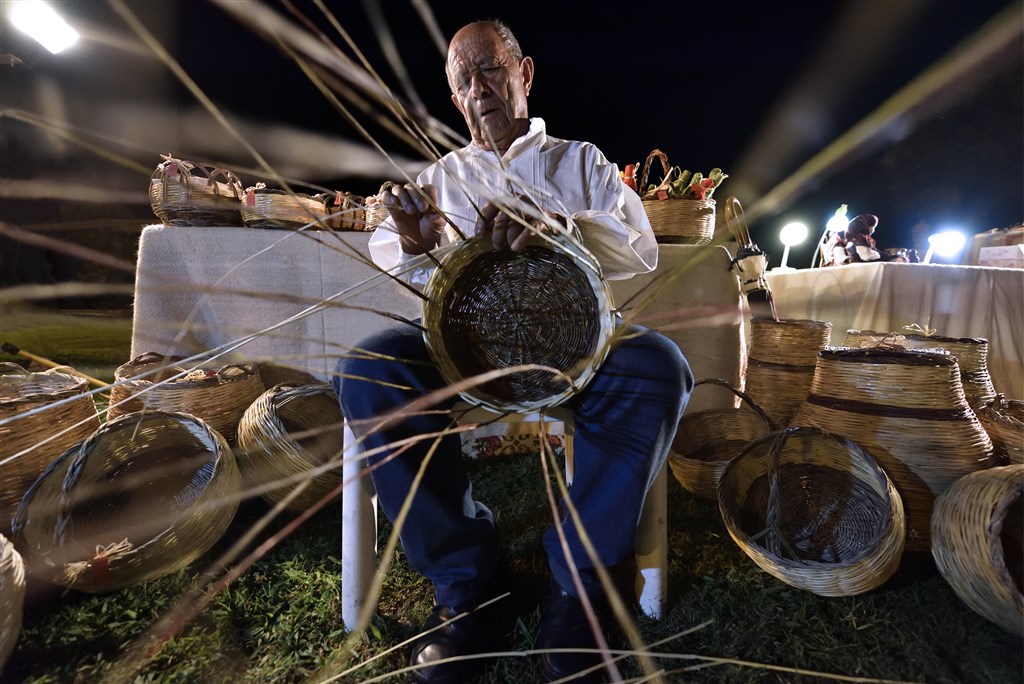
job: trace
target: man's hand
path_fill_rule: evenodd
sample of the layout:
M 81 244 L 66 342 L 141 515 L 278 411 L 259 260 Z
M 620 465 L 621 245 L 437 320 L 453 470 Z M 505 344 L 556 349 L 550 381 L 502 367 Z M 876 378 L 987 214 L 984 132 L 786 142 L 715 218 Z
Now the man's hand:
M 438 245 L 445 226 L 444 219 L 436 208 L 438 195 L 436 187 L 429 184 L 421 187 L 413 183 L 407 183 L 403 185 L 395 185 L 383 196 L 383 202 L 394 222 L 399 235 L 402 250 L 409 254 L 420 254 L 430 251 Z
M 513 251 L 519 251 L 525 247 L 531 237 L 536 233 L 552 233 L 550 221 L 565 227 L 565 218 L 551 212 L 543 212 L 550 220 L 546 221 L 535 214 L 542 212 L 528 198 L 520 196 L 519 200 L 533 206 L 535 210 L 530 216 L 514 207 L 501 207 L 490 202 L 484 205 L 476 222 L 475 231 L 476 236 L 490 235 L 495 250 L 509 248 Z

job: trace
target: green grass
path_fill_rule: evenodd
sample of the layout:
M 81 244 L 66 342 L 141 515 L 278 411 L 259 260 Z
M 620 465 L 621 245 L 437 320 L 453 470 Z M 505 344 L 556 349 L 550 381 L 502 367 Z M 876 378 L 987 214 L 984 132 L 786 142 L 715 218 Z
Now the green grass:
M 647 643 L 670 639 L 656 650 L 670 655 L 658 659 L 671 681 L 706 683 L 835 681 L 757 667 L 766 664 L 868 678 L 951 684 L 1019 684 L 1024 678 L 1024 644 L 966 607 L 927 558 L 908 558 L 898 574 L 882 587 L 861 597 L 825 598 L 792 588 L 761 571 L 729 537 L 714 503 L 689 494 L 669 480 L 669 612 L 661 621 L 639 619 L 640 632 Z M 379 610 L 367 634 L 348 653 L 340 613 L 340 511 L 337 502 L 320 511 L 210 601 L 210 605 L 146 661 L 130 682 L 320 682 L 344 663 L 350 666 L 385 654 L 341 681 L 357 682 L 390 672 L 405 665 L 404 650 L 387 651 L 415 634 L 431 606 L 432 588 L 409 568 L 400 552 L 381 593 Z M 268 509 L 263 500 L 244 501 L 223 540 L 187 570 L 108 594 L 65 593 L 31 576 L 22 633 L 3 674 L 3 682 L 110 682 L 116 666 L 158 620 L 179 603 L 201 572 Z M 533 456 L 493 463 L 468 462 L 479 498 L 493 505 L 516 580 L 509 647 L 522 652 L 532 646 L 548 581 L 540 538 L 548 518 L 539 465 Z M 127 345 L 123 322 L 77 318 L 72 331 L 59 315 L 46 313 L 26 320 L 34 324 L 15 331 L 3 326 L 5 339 L 72 364 L 94 357 L 100 370 L 110 371 L 125 360 Z M 535 658 L 513 657 L 495 661 L 481 681 L 492 684 L 537 681 Z M 709 664 L 696 656 L 747 661 L 751 665 Z M 250 545 L 250 550 L 288 521 L 279 519 Z M 635 660 L 622 664 L 626 677 L 641 673 Z M 685 636 L 678 635 L 706 622 L 710 624 Z M 390 530 L 385 521 L 381 528 L 382 543 Z

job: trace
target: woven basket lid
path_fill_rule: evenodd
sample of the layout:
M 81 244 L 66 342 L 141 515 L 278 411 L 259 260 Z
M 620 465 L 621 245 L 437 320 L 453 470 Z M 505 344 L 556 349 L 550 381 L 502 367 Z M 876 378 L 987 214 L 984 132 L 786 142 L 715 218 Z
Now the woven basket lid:
M 528 364 L 541 367 L 515 371 L 459 391 L 465 401 L 499 411 L 530 412 L 559 404 L 583 388 L 606 357 L 613 324 L 610 291 L 593 256 L 574 240 L 560 236 L 539 237 L 518 252 L 494 248 L 489 238 L 466 239 L 448 254 L 427 283 L 423 315 L 425 341 L 444 379 L 453 384 L 482 374 Z

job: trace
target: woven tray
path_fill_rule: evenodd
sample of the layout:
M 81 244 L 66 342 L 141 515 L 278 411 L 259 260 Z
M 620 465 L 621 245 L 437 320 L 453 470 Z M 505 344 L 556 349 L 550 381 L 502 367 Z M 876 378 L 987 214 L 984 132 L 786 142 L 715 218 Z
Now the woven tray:
M 725 381 L 713 377 L 696 381 L 694 388 L 703 385 L 715 385 L 723 387 L 739 397 L 745 405 L 738 408 L 709 409 L 686 414 L 679 424 L 668 459 L 671 470 L 683 488 L 704 498 L 716 499 L 720 477 L 726 466 L 744 446 L 776 429 L 770 417 L 745 394 Z
M 992 443 L 965 399 L 956 360 L 946 353 L 920 350 L 856 349 L 829 348 L 821 351 L 810 391 L 794 420 L 796 424 L 817 427 L 858 442 L 885 468 L 903 498 L 908 528 L 907 550 L 928 551 L 930 520 L 934 498 L 960 477 L 995 464 Z
M 143 582 L 185 568 L 218 541 L 237 510 L 240 479 L 232 452 L 222 436 L 196 417 L 182 413 L 148 412 L 129 414 L 106 423 L 94 435 L 53 462 L 27 492 L 14 518 L 15 534 L 24 542 L 18 546 L 37 560 L 33 567 L 52 568 L 51 582 L 86 592 L 106 592 Z
M 243 222 L 248 228 L 273 229 L 295 229 L 324 230 L 332 228 L 332 222 L 328 220 L 328 212 L 322 200 L 305 194 L 288 192 L 284 190 L 267 188 L 263 182 L 247 189 L 240 209 Z
M 112 418 L 142 410 L 155 410 L 189 413 L 203 420 L 233 444 L 239 422 L 246 409 L 265 389 L 257 367 L 250 363 L 224 365 L 190 361 L 187 368 L 180 365 L 184 357 L 169 357 L 153 352 L 146 352 L 115 370 L 116 383 L 112 388 L 108 415 Z
M 715 224 L 715 201 L 711 199 L 704 200 L 681 198 L 669 198 L 662 200 L 655 198 L 641 200 L 658 242 L 701 245 L 710 243 L 713 237 Z M 645 161 L 641 177 L 640 188 L 646 187 L 652 160 L 657 159 L 661 164 L 664 174 L 674 173 L 665 153 L 656 149 L 650 153 Z
M 25 492 L 50 463 L 67 449 L 83 440 L 100 427 L 100 420 L 94 400 L 88 392 L 88 381 L 83 378 L 53 369 L 40 373 L 30 373 L 13 363 L 1 363 L 0 368 L 0 435 L 0 519 L 0 531 L 10 531 L 12 517 Z
M 747 445 L 724 470 L 718 491 L 719 508 L 731 537 L 759 567 L 787 584 L 824 596 L 846 596 L 867 592 L 883 584 L 899 567 L 906 530 L 902 501 L 885 472 L 857 443 L 813 428 L 791 428 L 769 435 Z
M 0 534 L 0 671 L 14 649 L 21 630 L 26 589 L 24 566 L 22 558 L 9 539 Z
M 610 291 L 593 257 L 583 247 L 568 238 L 557 236 L 547 239 L 537 238 L 521 251 L 495 250 L 489 237 L 467 239 L 456 246 L 433 273 L 425 289 L 427 296 L 423 307 L 424 338 L 432 356 L 446 382 L 455 383 L 487 373 L 529 364 L 544 367 L 517 371 L 464 389 L 460 394 L 468 402 L 497 410 L 530 412 L 566 401 L 588 383 L 606 356 L 613 326 Z
M 266 391 L 245 411 L 238 428 L 238 461 L 241 472 L 247 483 L 265 490 L 262 496 L 272 503 L 285 500 L 295 487 L 304 487 L 296 496 L 289 499 L 285 506 L 294 510 L 306 510 L 332 493 L 340 493 L 342 480 L 340 467 L 343 449 L 342 417 L 337 396 L 330 384 L 295 386 L 282 384 Z M 269 489 L 278 482 L 284 486 Z
M 976 409 L 976 415 L 992 441 L 997 456 L 1012 464 L 1024 464 L 1024 401 L 1005 398 L 1003 394 L 998 394 L 995 398 Z
M 180 160 L 164 154 L 163 161 L 155 170 L 150 181 L 150 195 L 152 210 L 164 225 L 198 226 L 243 226 L 241 213 L 242 185 L 238 178 L 232 171 L 209 164 Z
M 971 473 L 956 481 L 936 500 L 931 522 L 932 536 L 932 554 L 940 572 L 961 599 L 976 612 L 1018 636 L 1024 636 L 1024 506 L 1024 465 L 1018 464 Z

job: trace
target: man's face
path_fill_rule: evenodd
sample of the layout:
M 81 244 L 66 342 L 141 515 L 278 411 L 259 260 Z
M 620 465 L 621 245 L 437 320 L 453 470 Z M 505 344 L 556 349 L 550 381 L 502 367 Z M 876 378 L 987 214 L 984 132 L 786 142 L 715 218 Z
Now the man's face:
M 510 55 L 507 48 L 493 28 L 485 25 L 471 25 L 460 30 L 453 39 L 449 49 L 447 68 L 449 81 L 453 91 L 452 100 L 463 115 L 475 144 L 490 149 L 493 143 L 504 154 L 513 141 L 528 129 L 527 98 L 532 81 L 533 65 L 529 57 L 518 62 Z

